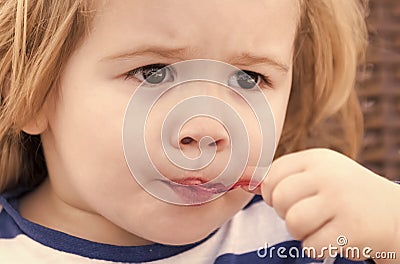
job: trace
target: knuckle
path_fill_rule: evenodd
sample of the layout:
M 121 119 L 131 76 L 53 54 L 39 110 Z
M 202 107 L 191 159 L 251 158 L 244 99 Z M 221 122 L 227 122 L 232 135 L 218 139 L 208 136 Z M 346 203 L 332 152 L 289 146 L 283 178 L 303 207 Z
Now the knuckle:
M 301 224 L 299 222 L 299 217 L 295 210 L 289 210 L 286 215 L 285 219 L 286 227 L 288 231 L 293 237 L 294 238 L 298 240 L 302 240 L 304 237 L 304 231 Z
M 288 197 L 286 192 L 284 188 L 282 188 L 282 185 L 278 185 L 275 189 L 272 194 L 272 202 L 274 206 L 274 207 L 278 208 L 282 208 L 285 206 L 286 202 L 286 197 Z
M 309 154 L 311 157 L 312 158 L 317 160 L 321 160 L 321 158 L 325 158 L 333 155 L 334 153 L 334 151 L 330 149 L 326 148 L 315 148 L 310 150 Z

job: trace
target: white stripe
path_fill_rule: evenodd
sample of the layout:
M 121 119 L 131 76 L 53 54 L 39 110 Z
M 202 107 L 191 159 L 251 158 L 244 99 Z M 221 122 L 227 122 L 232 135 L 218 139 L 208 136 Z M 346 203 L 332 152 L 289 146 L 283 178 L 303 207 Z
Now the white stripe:
M 287 232 L 285 226 L 284 221 L 277 216 L 274 210 L 261 201 L 252 205 L 248 208 L 237 213 L 233 218 L 220 228 L 216 234 L 200 245 L 190 250 L 169 258 L 152 262 L 153 263 L 188 263 L 188 259 L 192 264 L 203 263 L 213 263 L 218 256 L 228 253 L 239 254 L 255 251 L 266 244 L 271 245 L 277 244 L 292 239 Z M 117 263 L 106 261 L 94 260 L 63 252 L 47 247 L 31 239 L 25 235 L 19 235 L 15 238 L 11 239 L 0 239 L 0 263 L 21 264 L 29 263 L 36 264 L 49 264 L 58 263 L 65 264 L 70 263 L 89 264 L 102 264 Z
M 261 247 L 265 247 L 265 244 L 274 245 L 285 241 L 292 240 L 292 238 L 287 231 L 283 220 L 279 218 L 274 210 L 262 201 L 252 205 L 248 208 L 237 213 L 233 219 L 226 224 L 212 237 L 206 242 L 191 250 L 170 258 L 168 262 L 162 261 L 156 261 L 151 263 L 187 263 L 189 258 L 191 263 L 195 264 L 208 263 L 213 263 L 217 257 L 227 253 L 240 254 L 256 251 Z

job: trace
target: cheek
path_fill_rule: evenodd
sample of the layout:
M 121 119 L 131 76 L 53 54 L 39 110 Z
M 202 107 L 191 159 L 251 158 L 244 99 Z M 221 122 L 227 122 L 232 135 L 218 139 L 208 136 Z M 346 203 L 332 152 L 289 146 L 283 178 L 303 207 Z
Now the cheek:
M 264 93 L 268 99 L 268 101 L 274 117 L 276 134 L 276 144 L 278 144 L 282 131 L 287 109 L 291 88 L 291 77 L 286 82 L 276 89 L 270 90 L 266 90 Z
M 122 127 L 125 108 L 129 99 L 129 95 L 115 93 L 108 85 L 101 84 L 88 86 L 83 85 L 75 86 L 66 81 L 62 87 L 61 96 L 49 121 L 52 135 L 52 140 L 48 158 L 52 161 L 50 165 L 54 167 L 53 180 L 60 188 L 83 197 L 90 204 L 90 197 L 104 197 L 108 195 L 116 196 L 115 190 L 120 190 L 116 193 L 126 193 L 135 188 L 134 181 L 126 165 L 122 145 Z M 103 195 L 92 195 L 101 193 Z
M 263 92 L 268 101 L 270 112 L 271 110 L 274 119 L 275 127 L 267 128 L 268 129 L 275 129 L 275 144 L 277 145 L 279 141 L 281 135 L 286 113 L 290 93 L 291 81 L 289 78 L 285 83 L 281 85 L 276 89 L 263 89 Z M 259 125 L 259 120 L 254 111 L 254 105 L 252 110 L 247 103 L 243 103 L 245 104 L 240 104 L 238 108 L 243 122 L 246 127 L 249 138 L 250 147 L 249 160 L 249 166 L 257 163 L 261 153 L 262 144 L 263 140 L 269 140 L 268 135 L 263 135 L 263 134 Z M 264 110 L 265 108 L 263 105 L 262 107 Z

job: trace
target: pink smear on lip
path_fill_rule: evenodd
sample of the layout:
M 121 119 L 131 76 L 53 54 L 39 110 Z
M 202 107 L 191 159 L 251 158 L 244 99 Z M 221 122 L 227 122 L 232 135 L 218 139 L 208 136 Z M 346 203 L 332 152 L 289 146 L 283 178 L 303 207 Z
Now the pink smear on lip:
M 249 189 L 250 185 L 250 181 L 248 180 L 242 180 L 237 182 L 228 190 L 232 190 L 237 188 L 240 187 L 249 192 L 254 193 L 260 193 L 260 185 L 257 186 L 254 190 L 250 191 Z
M 182 187 L 186 187 L 199 190 L 202 191 L 212 193 L 216 193 L 216 189 L 217 190 L 227 189 L 226 188 L 223 184 L 219 183 L 209 183 L 201 178 L 189 177 L 190 178 L 186 178 L 177 180 L 173 180 L 173 182 L 178 184 Z
M 207 185 L 202 185 L 208 182 L 198 178 L 184 178 L 186 179 L 174 180 L 174 182 L 180 184 L 183 188 L 187 187 L 193 189 L 191 190 L 196 191 L 203 195 L 207 194 L 217 194 L 227 192 L 241 187 L 245 190 L 249 192 L 250 180 L 240 180 L 230 187 L 219 183 L 218 183 Z M 259 187 L 258 187 L 253 191 L 250 192 L 254 193 L 258 193 L 259 191 Z
M 197 178 L 186 178 L 181 180 L 177 180 L 169 183 L 170 188 L 180 197 L 183 202 L 193 205 L 197 204 L 201 204 L 206 202 L 213 198 L 215 195 L 226 191 L 226 187 L 221 183 L 217 183 L 207 184 L 207 182 L 201 179 Z
M 229 190 L 235 189 L 239 187 L 248 187 L 250 183 L 250 181 L 244 180 L 240 181 L 239 181 L 234 184 Z

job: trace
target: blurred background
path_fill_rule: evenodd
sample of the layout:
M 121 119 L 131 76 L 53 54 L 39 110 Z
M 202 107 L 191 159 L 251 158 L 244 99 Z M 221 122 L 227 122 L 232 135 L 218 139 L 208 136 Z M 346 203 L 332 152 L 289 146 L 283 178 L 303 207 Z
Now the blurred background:
M 366 72 L 360 75 L 359 80 L 359 86 L 358 90 L 362 107 L 364 114 L 365 134 L 360 159 L 361 163 L 375 172 L 392 180 L 400 180 L 400 0 L 370 0 L 370 15 L 368 20 L 370 35 L 370 45 L 367 55 L 367 65 Z

